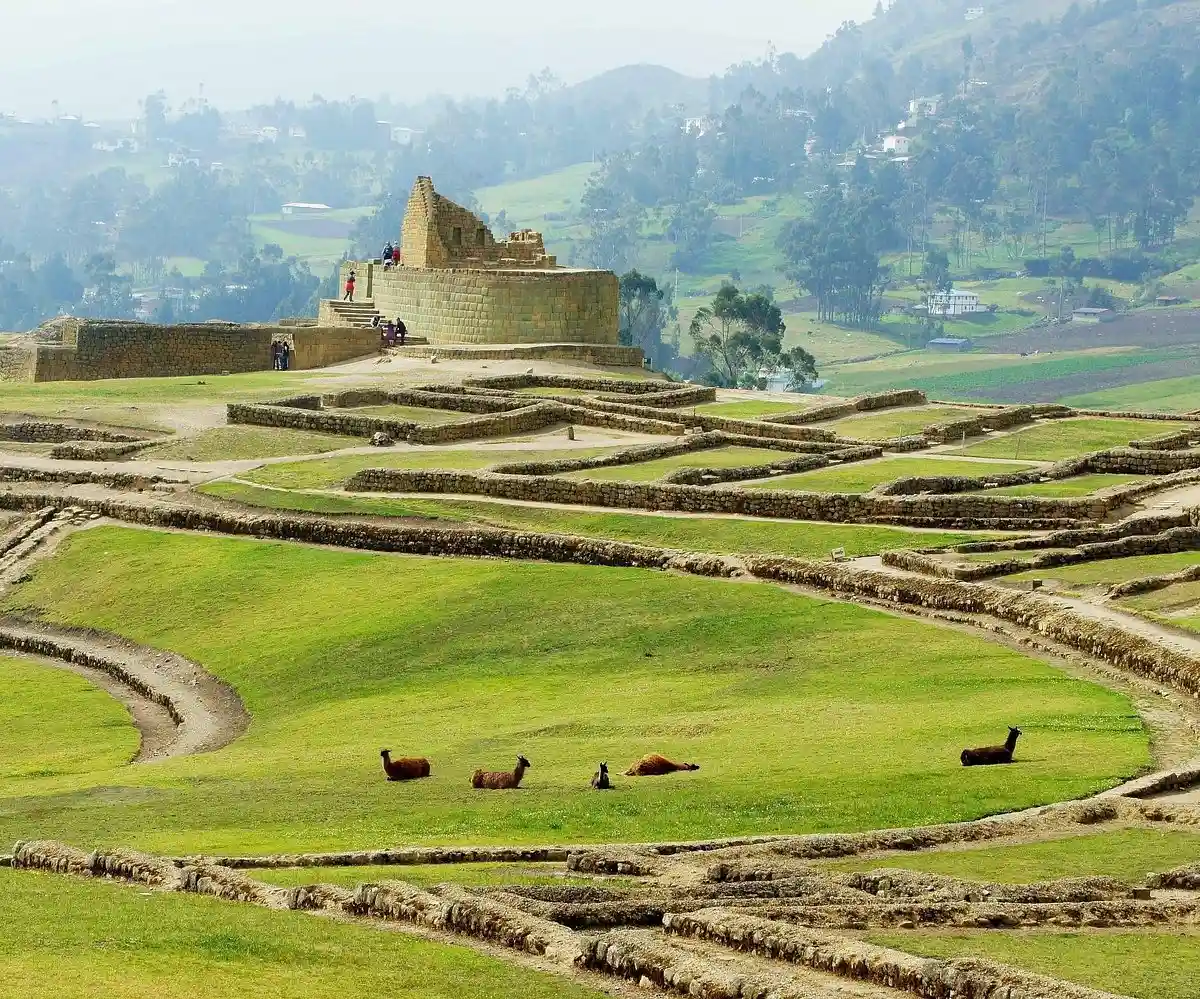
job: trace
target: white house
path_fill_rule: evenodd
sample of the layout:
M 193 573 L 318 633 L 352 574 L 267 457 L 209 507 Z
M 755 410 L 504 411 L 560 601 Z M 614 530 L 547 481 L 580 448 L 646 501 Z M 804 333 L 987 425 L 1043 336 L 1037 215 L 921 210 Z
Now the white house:
M 281 214 L 285 216 L 302 217 L 309 217 L 322 216 L 332 210 L 330 206 L 318 203 L 293 203 L 284 204 L 281 209 Z
M 898 134 L 894 134 L 885 137 L 883 141 L 883 148 L 884 152 L 898 156 L 908 156 L 911 150 L 912 140 L 907 136 Z
M 941 105 L 941 96 L 922 97 L 911 100 L 908 105 L 908 113 L 911 118 L 924 117 L 931 117 L 937 115 Z
M 984 311 L 980 302 L 980 296 L 974 292 L 951 289 L 943 292 L 935 291 L 930 293 L 928 297 L 928 310 L 930 315 L 936 315 L 946 317 L 959 316 Z

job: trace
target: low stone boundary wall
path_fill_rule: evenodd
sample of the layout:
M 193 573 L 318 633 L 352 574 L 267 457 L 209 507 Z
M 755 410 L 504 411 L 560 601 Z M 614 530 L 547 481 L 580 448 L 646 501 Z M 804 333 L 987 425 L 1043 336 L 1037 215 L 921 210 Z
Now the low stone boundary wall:
M 657 408 L 666 408 L 715 403 L 717 396 L 715 388 L 702 386 L 684 386 L 657 392 L 641 394 L 640 398 L 644 405 Z M 622 401 L 622 397 L 628 399 L 628 393 L 600 395 L 599 401 L 612 402 Z
M 176 704 L 167 694 L 157 691 L 131 673 L 119 662 L 86 652 L 73 646 L 68 642 L 27 635 L 0 627 L 0 648 L 67 662 L 105 673 L 149 700 L 165 708 L 175 724 L 184 724 L 185 718 Z
M 1183 866 L 1154 876 L 1150 881 L 1150 887 L 1158 889 L 1200 891 L 1200 863 Z
M 1145 450 L 1175 450 L 1189 448 L 1200 434 L 1200 426 L 1198 426 L 1129 442 L 1129 446 L 1134 449 Z
M 151 441 L 143 441 L 135 443 L 118 444 L 101 442 L 90 442 L 68 443 L 54 446 L 49 453 L 49 458 L 56 459 L 91 461 L 114 461 L 126 458 L 156 443 Z
M 24 466 L 0 466 L 0 482 L 38 482 L 71 484 L 75 485 L 88 484 L 100 485 L 115 489 L 141 491 L 149 488 L 153 485 L 170 481 L 160 476 L 119 473 L 97 472 L 87 470 L 59 469 L 42 469 Z
M 978 436 L 987 431 L 999 430 L 1032 423 L 1036 417 L 1031 406 L 1018 406 L 992 411 L 976 417 L 930 425 L 923 430 L 924 437 L 939 443 L 950 443 L 961 440 L 967 437 Z
M 423 866 L 487 863 L 529 863 L 566 862 L 571 850 L 565 846 L 542 846 L 538 847 L 507 847 L 419 848 L 255 856 L 221 856 L 209 858 L 212 863 L 234 870 L 255 869 L 282 869 L 324 867 Z M 197 862 L 198 858 L 183 857 L 172 861 L 181 865 Z
M 1200 419 L 1197 414 L 1179 414 L 1143 411 L 1117 411 L 1086 409 L 1074 410 L 1074 415 L 1084 417 L 1099 417 L 1119 419 L 1157 421 L 1170 422 L 1184 422 L 1197 423 Z
M 781 439 L 836 442 L 840 439 L 833 431 L 817 428 L 784 424 L 742 420 L 699 414 L 694 417 L 687 414 L 680 414 L 681 418 L 693 425 L 697 425 L 706 431 L 719 431 L 742 436 Z
M 951 550 L 962 553 L 976 553 L 1006 551 L 1029 551 L 1050 548 L 1070 548 L 1085 544 L 1136 536 L 1157 534 L 1176 527 L 1199 526 L 1200 522 L 1196 511 L 1165 514 L 1142 514 L 1116 524 L 1094 527 L 1066 529 L 1039 536 L 988 541 L 970 542 L 955 546 Z
M 1018 968 L 972 959 L 946 960 L 919 957 L 895 950 L 718 908 L 685 914 L 670 914 L 663 919 L 668 933 L 718 943 L 733 950 L 800 965 L 837 976 L 904 991 L 928 999 L 944 999 L 948 996 L 982 999 L 1002 995 L 1009 999 L 1114 999 L 1111 994 L 1041 976 Z
M 463 379 L 463 385 L 490 389 L 511 391 L 533 388 L 562 388 L 630 395 L 648 395 L 685 387 L 676 383 L 660 380 L 630 380 L 610 378 L 590 378 L 585 376 L 542 374 L 518 374 L 514 375 L 497 375 Z
M 663 477 L 662 481 L 669 484 L 681 484 L 701 486 L 717 483 L 761 479 L 776 475 L 799 473 L 825 467 L 831 464 L 826 457 L 810 455 L 761 465 L 733 467 L 703 467 L 679 469 Z
M 740 514 L 748 516 L 850 523 L 885 522 L 958 529 L 1011 527 L 1017 529 L 1053 528 L 1103 516 L 1108 508 L 1100 501 L 1069 498 L 962 496 L 881 497 L 868 494 L 815 493 L 780 490 L 750 490 L 682 485 L 522 477 L 485 472 L 389 469 L 368 469 L 353 475 L 345 486 L 347 491 L 478 495 L 499 498 L 563 504 L 691 512 Z
M 91 441 L 113 443 L 140 443 L 149 439 L 148 435 L 137 435 L 103 429 L 77 426 L 70 424 L 51 421 L 22 421 L 19 422 L 0 423 L 0 440 L 27 443 L 48 443 L 59 444 L 76 441 Z
M 925 394 L 918 390 L 896 390 L 877 394 L 860 396 L 841 403 L 835 403 L 817 407 L 798 413 L 769 417 L 767 422 L 790 424 L 825 422 L 840 419 L 858 413 L 882 409 L 925 405 L 927 401 Z
M 1138 594 L 1158 591 L 1179 584 L 1200 581 L 1200 564 L 1174 573 L 1145 577 L 1111 585 L 1108 590 L 1108 596 L 1112 599 L 1118 599 Z

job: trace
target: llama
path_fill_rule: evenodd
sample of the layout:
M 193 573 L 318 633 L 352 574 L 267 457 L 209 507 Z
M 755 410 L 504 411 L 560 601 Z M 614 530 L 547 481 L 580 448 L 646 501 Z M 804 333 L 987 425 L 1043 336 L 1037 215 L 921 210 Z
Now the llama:
M 429 761 L 424 758 L 402 758 L 393 761 L 390 757 L 390 749 L 382 749 L 380 754 L 382 758 L 384 771 L 389 781 L 409 781 L 430 777 L 431 769 Z
M 1022 733 L 1019 728 L 1010 727 L 1006 743 L 1002 746 L 996 746 L 971 749 L 964 749 L 960 757 L 963 767 L 976 766 L 986 766 L 1012 763 L 1014 751 L 1018 738 Z
M 592 779 L 591 787 L 596 790 L 606 790 L 613 789 L 609 777 L 608 766 L 606 762 L 602 762 L 599 769 Z
M 474 774 L 472 780 L 472 787 L 476 789 L 496 790 L 513 789 L 519 788 L 525 772 L 531 765 L 523 755 L 518 757 L 516 768 L 511 772 L 486 772 L 478 769 Z
M 677 764 L 658 754 L 651 754 L 643 758 L 626 771 L 624 775 L 637 777 L 664 775 L 680 771 L 697 771 L 701 768 L 695 764 L 689 763 Z

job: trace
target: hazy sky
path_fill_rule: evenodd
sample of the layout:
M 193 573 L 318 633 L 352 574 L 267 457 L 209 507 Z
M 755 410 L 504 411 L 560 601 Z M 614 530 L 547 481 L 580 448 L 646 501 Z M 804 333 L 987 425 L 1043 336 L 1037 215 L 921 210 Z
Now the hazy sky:
M 138 99 L 161 87 L 176 104 L 200 92 L 222 107 L 239 107 L 281 96 L 304 101 L 317 92 L 330 99 L 356 95 L 419 99 L 431 93 L 497 95 L 547 65 L 570 84 L 622 64 L 657 62 L 689 74 L 707 75 L 737 61 L 762 55 L 771 42 L 781 51 L 808 52 L 845 19 L 863 19 L 874 8 L 874 0 L 609 0 L 584 5 L 577 0 L 419 0 L 342 0 L 334 3 L 295 0 L 0 0 L 0 110 L 45 117 L 56 98 L 62 111 L 94 117 L 133 115 Z

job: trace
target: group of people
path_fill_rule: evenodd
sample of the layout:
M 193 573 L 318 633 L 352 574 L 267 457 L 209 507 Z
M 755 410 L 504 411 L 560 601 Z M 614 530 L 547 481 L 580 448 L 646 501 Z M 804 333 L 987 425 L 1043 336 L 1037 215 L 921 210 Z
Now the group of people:
M 401 250 L 390 242 L 385 245 L 382 255 L 382 259 L 385 270 L 390 270 L 395 266 L 399 266 L 401 259 Z
M 272 343 L 273 369 L 279 371 L 289 371 L 291 348 L 288 343 L 281 341 Z
M 385 322 L 377 315 L 372 318 L 371 327 L 380 330 L 381 342 L 381 349 L 405 345 L 407 334 L 407 328 L 403 320 L 398 317 L 394 322 L 390 319 Z

